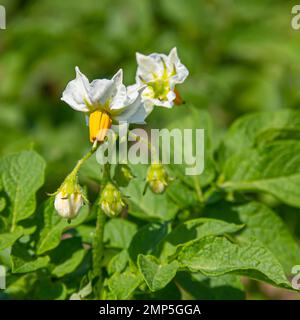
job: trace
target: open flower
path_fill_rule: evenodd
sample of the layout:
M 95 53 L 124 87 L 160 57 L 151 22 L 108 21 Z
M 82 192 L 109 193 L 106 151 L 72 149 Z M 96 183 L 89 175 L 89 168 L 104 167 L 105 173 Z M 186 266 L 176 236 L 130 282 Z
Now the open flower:
M 143 100 L 145 104 L 147 111 L 151 111 L 154 105 L 170 108 L 175 104 L 180 104 L 182 101 L 178 91 L 175 86 L 184 82 L 189 73 L 186 67 L 179 60 L 176 47 L 170 51 L 169 55 L 153 53 L 147 56 L 139 53 L 136 54 L 136 57 L 138 65 L 136 76 L 136 85 L 131 86 L 130 90 L 135 90 L 139 87 L 146 85 L 146 87 L 142 94 Z
M 139 124 L 143 123 L 146 116 L 146 112 L 141 97 L 141 93 L 144 88 L 140 88 L 135 91 L 131 90 L 129 95 L 127 89 L 123 83 L 123 73 L 121 69 L 115 74 L 111 80 L 105 79 L 101 79 L 95 80 L 90 83 L 86 76 L 80 72 L 79 68 L 76 66 L 76 78 L 68 83 L 67 87 L 64 91 L 61 99 L 71 106 L 74 110 L 84 112 L 88 117 L 88 122 L 90 134 L 90 142 L 97 140 L 101 142 L 104 140 L 108 129 L 113 128 L 114 124 L 118 125 L 120 122 L 129 124 L 134 123 Z

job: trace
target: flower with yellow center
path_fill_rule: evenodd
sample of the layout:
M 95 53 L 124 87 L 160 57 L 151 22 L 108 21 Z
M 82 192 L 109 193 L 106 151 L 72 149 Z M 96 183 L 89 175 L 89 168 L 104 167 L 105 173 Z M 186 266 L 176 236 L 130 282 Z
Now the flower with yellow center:
M 142 124 L 147 114 L 142 101 L 141 94 L 144 88 L 138 88 L 129 92 L 123 83 L 123 73 L 121 68 L 111 79 L 101 79 L 95 80 L 90 83 L 87 77 L 81 73 L 78 67 L 76 67 L 76 78 L 68 83 L 67 87 L 64 91 L 61 99 L 71 106 L 76 111 L 84 112 L 88 117 L 88 122 L 90 134 L 90 141 L 93 142 L 96 140 L 100 142 L 104 141 L 107 131 L 120 123 L 125 123 L 129 125 L 131 123 Z
M 136 90 L 140 87 L 146 85 L 146 89 L 142 92 L 142 97 L 148 112 L 152 111 L 154 105 L 168 108 L 172 108 L 174 104 L 181 104 L 182 100 L 175 86 L 184 82 L 189 73 L 186 67 L 179 60 L 176 48 L 173 48 L 168 55 L 163 54 L 153 53 L 147 56 L 139 53 L 136 54 L 136 57 L 138 65 L 136 76 L 136 84 L 130 87 L 130 90 Z

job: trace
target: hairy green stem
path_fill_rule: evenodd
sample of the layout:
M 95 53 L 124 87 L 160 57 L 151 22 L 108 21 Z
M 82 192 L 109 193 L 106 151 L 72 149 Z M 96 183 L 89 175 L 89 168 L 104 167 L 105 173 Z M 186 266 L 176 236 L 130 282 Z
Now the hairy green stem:
M 194 183 L 197 196 L 200 203 L 203 203 L 204 202 L 204 198 L 200 183 L 197 177 L 195 176 L 193 176 Z
M 103 189 L 109 180 L 110 178 L 110 168 L 108 164 L 104 164 L 104 170 L 103 175 L 101 183 L 100 196 L 99 196 L 96 204 L 97 210 L 97 217 L 95 235 L 93 241 L 93 275 L 96 280 L 96 288 L 97 298 L 101 298 L 102 285 L 103 281 L 102 270 L 102 261 L 104 253 L 104 245 L 103 240 L 104 232 L 104 228 L 106 220 L 106 216 L 100 206 L 99 201 L 101 197 L 101 193 Z
M 94 277 L 101 277 L 102 270 L 101 265 L 102 260 L 103 256 L 103 250 L 104 248 L 103 243 L 104 227 L 106 219 L 106 217 L 104 213 L 99 205 L 97 205 L 97 219 L 95 233 L 93 241 L 93 273 Z
M 98 142 L 96 139 L 90 151 L 79 160 L 76 165 L 72 171 L 73 174 L 76 176 L 80 168 L 84 163 L 86 161 L 94 154 L 98 147 Z

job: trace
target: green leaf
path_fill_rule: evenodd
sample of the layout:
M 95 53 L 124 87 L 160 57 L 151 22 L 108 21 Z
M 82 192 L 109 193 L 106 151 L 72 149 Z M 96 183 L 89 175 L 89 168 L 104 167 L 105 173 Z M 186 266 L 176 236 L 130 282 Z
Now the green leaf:
M 151 291 L 147 292 L 136 291 L 134 295 L 134 298 L 138 300 L 178 300 L 182 299 L 182 296 L 180 290 L 176 285 L 174 282 L 170 282 L 169 284 L 162 289 L 158 291 L 154 292 Z
M 168 232 L 168 224 L 161 224 L 153 223 L 145 226 L 140 229 L 134 236 L 132 240 L 128 250 L 130 257 L 132 261 L 136 262 L 137 258 L 139 254 L 153 254 L 157 253 L 159 249 L 159 245 L 161 241 L 166 235 Z
M 76 270 L 76 268 L 80 265 L 84 258 L 86 251 L 83 249 L 80 238 L 71 238 L 63 240 L 60 244 L 55 250 L 51 251 L 50 257 L 51 259 L 51 263 L 55 265 L 52 271 L 52 274 L 57 277 L 62 277 Z
M 175 276 L 179 266 L 178 262 L 176 260 L 168 264 L 160 264 L 155 256 L 148 255 L 144 255 L 140 254 L 138 257 L 138 267 L 144 278 L 144 279 L 151 291 L 157 291 L 165 287 Z
M 37 274 L 35 273 L 26 273 L 28 274 L 20 275 L 12 281 L 9 284 L 6 290 L 5 289 L 5 294 L 7 294 L 9 299 L 27 299 L 29 298 L 32 291 L 37 280 Z
M 83 222 L 86 218 L 88 214 L 89 210 L 87 205 L 82 208 L 79 213 L 78 216 L 69 223 L 67 220 L 61 218 L 56 211 L 53 202 L 53 198 L 49 198 L 44 204 L 43 215 L 43 225 L 41 226 L 41 230 L 39 230 L 39 236 L 37 244 L 37 254 L 42 254 L 49 250 L 53 249 L 59 245 L 62 233 L 67 229 L 75 227 Z
M 14 230 L 18 222 L 27 218 L 33 214 L 36 205 L 35 196 L 36 191 L 42 186 L 44 179 L 45 162 L 35 151 L 24 151 L 19 153 L 6 156 L 0 160 L 0 168 L 1 178 L 4 190 L 7 194 L 10 200 L 10 210 L 9 208 L 11 223 L 11 230 Z
M 205 218 L 197 218 L 199 219 L 190 220 L 183 223 L 176 227 L 172 232 L 168 234 L 164 240 L 162 247 L 161 257 L 167 257 L 172 255 L 175 253 L 178 246 L 181 246 L 190 241 L 211 235 L 223 235 L 227 233 L 234 233 L 240 230 L 245 226 L 241 224 L 239 225 L 235 224 L 226 222 L 221 220 Z
M 238 236 L 246 240 L 254 237 L 264 244 L 274 255 L 279 261 L 287 273 L 291 272 L 292 267 L 298 263 L 300 259 L 300 248 L 297 242 L 290 233 L 287 227 L 282 220 L 276 213 L 266 206 L 257 202 L 251 202 L 244 205 L 230 205 L 222 202 L 218 207 L 207 208 L 206 213 L 211 217 L 223 219 L 229 222 L 236 223 L 242 223 L 246 225 L 240 232 Z
M 11 258 L 12 268 L 12 272 L 15 273 L 27 273 L 35 271 L 41 268 L 47 267 L 48 264 L 50 260 L 51 259 L 47 256 L 41 257 L 37 257 L 30 255 L 25 245 L 17 244 L 15 244 L 12 249 Z
M 243 150 L 248 149 L 265 142 L 270 142 L 279 139 L 291 139 L 295 138 L 299 139 L 300 129 L 300 112 L 295 110 L 281 110 L 283 111 L 271 112 L 264 112 L 256 113 L 244 116 L 238 119 L 230 128 L 224 139 L 225 158 L 232 156 L 232 154 L 241 152 Z
M 36 285 L 36 289 L 33 296 L 33 299 L 40 300 L 65 300 L 67 297 L 68 293 L 66 285 L 64 283 L 57 281 L 52 281 L 51 278 L 39 278 L 38 281 Z
M 292 141 L 286 141 L 282 142 L 276 142 L 259 148 L 246 151 L 230 158 L 226 163 L 224 170 L 224 176 L 225 182 L 219 185 L 227 190 L 240 191 L 257 191 L 269 193 L 276 197 L 283 202 L 292 206 L 300 208 L 300 142 Z
M 291 288 L 290 284 L 286 278 L 282 267 L 280 264 L 268 249 L 264 247 L 261 243 L 254 239 L 250 242 L 233 243 L 224 237 L 217 237 L 209 236 L 195 241 L 185 246 L 178 255 L 178 260 L 183 267 L 187 267 L 192 271 L 199 271 L 205 275 L 210 276 L 219 276 L 229 273 L 233 273 L 239 275 L 245 275 L 251 278 L 267 282 L 280 287 Z
M 1 212 L 5 209 L 6 205 L 6 201 L 5 198 L 2 198 L 1 196 L 0 201 L 0 212 Z
M 5 233 L 0 234 L 0 251 L 8 247 L 11 247 L 15 242 L 17 240 L 23 235 L 23 230 L 21 227 L 17 227 L 13 232 Z
M 191 298 L 199 300 L 240 300 L 245 299 L 245 295 L 243 286 L 241 282 L 240 277 L 234 275 L 228 274 L 220 276 L 214 277 L 208 277 L 199 273 L 178 272 L 175 279 L 181 288 L 185 290 L 192 297 L 188 296 L 187 298 L 191 299 Z
M 107 221 L 105 225 L 104 234 L 104 241 L 108 247 L 124 249 L 124 248 L 128 248 L 131 241 L 133 237 L 137 230 L 137 226 L 133 223 L 124 219 L 119 218 L 115 218 Z
M 11 249 L 9 246 L 8 248 L 1 250 L 0 251 L 0 264 L 7 267 L 7 268 L 11 269 Z
M 182 209 L 193 206 L 197 205 L 197 193 L 190 187 L 184 184 L 181 180 L 177 179 L 174 180 L 176 181 L 172 181 L 168 186 L 166 190 L 167 194 L 170 199 L 177 204 L 180 209 Z
M 129 205 L 128 210 L 130 214 L 144 220 L 160 220 L 165 221 L 170 220 L 174 218 L 178 210 L 178 206 L 171 201 L 167 196 L 166 193 L 158 195 L 151 192 L 151 190 L 147 190 L 145 194 L 143 194 L 144 188 L 145 188 L 147 171 L 148 166 L 144 165 L 131 165 L 130 168 L 135 177 L 131 180 L 129 184 L 126 188 L 122 188 L 123 194 L 129 197 L 127 201 Z
M 95 231 L 95 226 L 87 225 L 83 224 L 76 227 L 76 231 L 79 237 L 80 236 L 82 238 L 82 242 L 90 244 L 94 243 L 93 242 Z
M 101 180 L 101 166 L 97 161 L 95 153 L 94 155 L 89 158 L 82 166 L 79 172 L 79 175 L 81 179 L 85 179 L 88 178 L 94 180 L 99 183 Z
M 205 111 L 199 109 L 192 106 L 185 105 L 184 109 L 178 110 L 179 109 L 173 111 L 177 114 L 176 120 L 170 123 L 167 123 L 166 126 L 169 130 L 176 129 L 194 129 L 192 130 L 200 129 L 204 129 L 204 171 L 200 175 L 194 176 L 189 176 L 185 174 L 185 168 L 188 167 L 186 164 L 179 165 L 175 164 L 171 161 L 171 164 L 169 166 L 172 170 L 175 176 L 182 180 L 188 185 L 196 190 L 197 190 L 201 187 L 205 187 L 212 182 L 215 176 L 215 165 L 213 160 L 212 153 L 214 148 L 212 136 L 212 121 L 210 115 Z M 193 131 L 193 147 L 194 153 L 196 146 L 195 131 Z M 172 158 L 175 151 L 176 154 L 176 145 L 175 150 L 171 150 L 171 160 Z
M 136 288 L 141 284 L 142 280 L 142 279 L 141 275 L 133 273 L 130 271 L 126 271 L 122 273 L 115 273 L 108 281 L 108 286 L 112 294 L 118 299 L 122 300 L 130 298 Z
M 92 286 L 91 282 L 88 282 L 88 284 L 77 292 L 72 294 L 70 297 L 70 300 L 81 300 L 88 296 L 92 293 Z
M 113 274 L 117 272 L 121 273 L 126 267 L 129 261 L 129 255 L 127 250 L 122 250 L 111 259 L 109 263 L 107 268 L 109 274 Z
M 300 132 L 299 128 L 295 129 L 290 129 L 286 128 L 280 129 L 273 129 L 273 128 L 265 131 L 258 135 L 256 139 L 256 145 L 260 145 L 267 144 L 274 141 L 279 140 L 299 140 L 300 138 Z

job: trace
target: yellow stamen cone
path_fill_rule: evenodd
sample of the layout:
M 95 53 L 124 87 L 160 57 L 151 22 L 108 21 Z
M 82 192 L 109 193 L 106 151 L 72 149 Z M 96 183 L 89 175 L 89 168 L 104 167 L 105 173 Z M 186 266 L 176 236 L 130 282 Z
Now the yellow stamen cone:
M 107 133 L 108 129 L 110 129 L 112 122 L 112 121 L 107 113 L 97 110 L 90 114 L 89 120 L 90 140 L 92 142 L 94 142 L 97 138 L 97 141 L 102 142 L 104 139 Z

